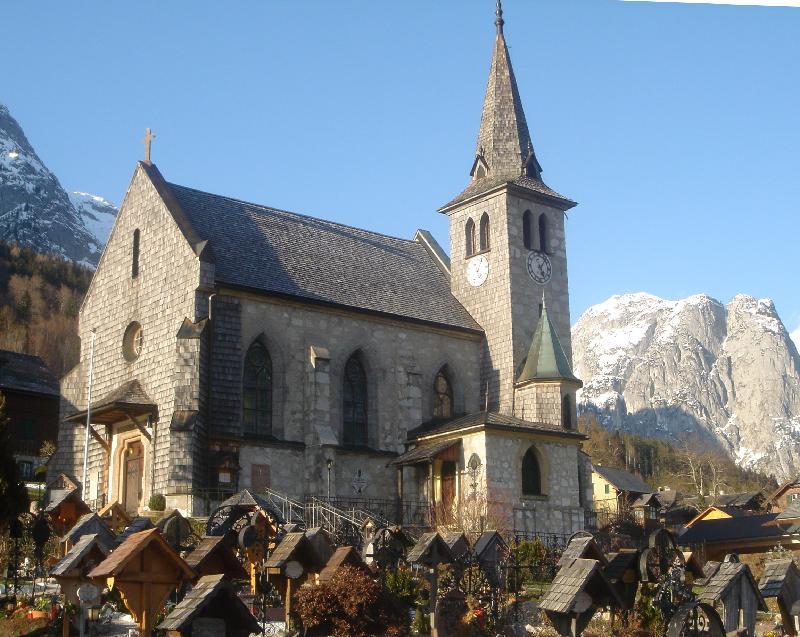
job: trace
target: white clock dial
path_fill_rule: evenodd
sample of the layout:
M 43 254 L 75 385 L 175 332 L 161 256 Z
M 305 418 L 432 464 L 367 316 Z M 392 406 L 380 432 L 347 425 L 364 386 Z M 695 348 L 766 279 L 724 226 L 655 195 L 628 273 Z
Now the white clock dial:
M 534 282 L 543 285 L 550 281 L 552 273 L 552 264 L 548 256 L 541 252 L 533 251 L 529 253 L 527 263 L 528 273 Z
M 470 285 L 477 287 L 483 284 L 487 279 L 489 271 L 489 265 L 488 260 L 485 255 L 479 255 L 472 258 L 467 265 L 467 279 Z

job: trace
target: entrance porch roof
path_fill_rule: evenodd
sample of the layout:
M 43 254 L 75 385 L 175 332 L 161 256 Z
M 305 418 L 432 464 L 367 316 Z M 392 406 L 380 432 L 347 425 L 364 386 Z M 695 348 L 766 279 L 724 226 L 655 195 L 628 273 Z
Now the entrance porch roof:
M 423 443 L 398 457 L 389 463 L 392 466 L 406 466 L 425 463 L 432 461 L 436 457 L 452 448 L 461 444 L 461 439 L 451 439 L 449 440 L 433 443 Z
M 93 404 L 91 410 L 91 420 L 93 424 L 111 424 L 147 415 L 157 418 L 157 407 L 142 388 L 138 380 L 135 379 L 124 383 Z M 85 421 L 87 414 L 87 410 L 82 410 L 65 418 L 66 421 L 77 422 Z

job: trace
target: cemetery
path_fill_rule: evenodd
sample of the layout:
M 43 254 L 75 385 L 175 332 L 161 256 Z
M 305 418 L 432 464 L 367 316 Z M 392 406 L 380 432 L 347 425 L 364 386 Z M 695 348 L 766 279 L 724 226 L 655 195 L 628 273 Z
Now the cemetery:
M 70 528 L 62 505 L 22 516 L 11 525 L 3 546 L 8 561 L 0 622 L 0 635 L 122 635 L 209 636 L 288 635 L 345 636 L 376 635 L 593 637 L 607 635 L 647 637 L 772 637 L 797 634 L 800 623 L 800 571 L 787 551 L 767 555 L 755 569 L 735 554 L 703 563 L 696 554 L 683 551 L 668 529 L 655 529 L 640 546 L 628 539 L 583 531 L 562 539 L 503 532 L 392 526 L 373 519 L 359 521 L 331 507 L 326 518 L 309 509 L 289 519 L 281 501 L 245 489 L 225 501 L 207 518 L 188 518 L 176 510 L 131 519 L 115 512 L 114 506 L 72 517 Z M 73 511 L 84 511 L 81 500 L 72 498 Z

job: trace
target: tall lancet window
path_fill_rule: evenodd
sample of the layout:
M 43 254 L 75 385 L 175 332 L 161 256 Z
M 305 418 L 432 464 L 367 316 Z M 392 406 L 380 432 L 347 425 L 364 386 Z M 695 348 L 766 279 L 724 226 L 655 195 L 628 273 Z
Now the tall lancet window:
M 368 446 L 368 403 L 367 380 L 363 365 L 357 352 L 349 358 L 345 366 L 343 385 L 343 444 L 349 446 Z
M 488 214 L 484 213 L 480 220 L 480 250 L 482 251 L 490 249 L 490 223 Z
M 523 242 L 525 249 L 532 250 L 534 249 L 532 233 L 532 214 L 530 210 L 526 210 L 523 215 Z
M 538 225 L 539 243 L 540 251 L 549 255 L 549 247 L 548 224 L 546 216 L 543 212 L 538 219 Z
M 265 346 L 259 341 L 255 341 L 248 350 L 244 361 L 243 384 L 243 429 L 245 434 L 256 435 L 272 435 L 272 365 L 270 356 Z
M 140 236 L 140 229 L 135 229 L 133 234 L 132 253 L 131 274 L 132 278 L 136 278 L 138 276 L 139 268 Z
M 437 374 L 434 383 L 434 403 L 433 416 L 436 418 L 450 418 L 453 414 L 453 395 L 451 385 L 446 374 L 446 368 L 443 367 Z
M 467 257 L 472 256 L 475 252 L 475 224 L 472 219 L 468 219 L 465 225 L 465 254 Z
M 522 495 L 541 495 L 541 476 L 539 463 L 534 448 L 529 448 L 523 457 L 522 466 Z
M 566 429 L 572 429 L 572 403 L 569 395 L 564 395 L 562 401 L 562 426 Z

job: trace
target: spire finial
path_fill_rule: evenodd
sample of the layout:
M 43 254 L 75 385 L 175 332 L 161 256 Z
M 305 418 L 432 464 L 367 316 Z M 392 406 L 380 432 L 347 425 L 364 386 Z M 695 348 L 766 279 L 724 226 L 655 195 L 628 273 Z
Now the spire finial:
M 496 0 L 496 17 L 495 24 L 497 28 L 497 33 L 502 35 L 504 22 L 502 15 L 503 16 L 502 4 L 501 0 Z

